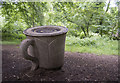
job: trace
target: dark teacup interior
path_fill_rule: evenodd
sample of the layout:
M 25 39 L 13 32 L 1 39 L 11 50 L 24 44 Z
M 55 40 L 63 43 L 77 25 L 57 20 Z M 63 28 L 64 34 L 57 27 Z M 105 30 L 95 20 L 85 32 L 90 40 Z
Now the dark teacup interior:
M 42 33 L 50 33 L 60 31 L 60 29 L 58 28 L 51 28 L 46 27 L 42 28 L 38 28 L 33 30 L 33 32 Z

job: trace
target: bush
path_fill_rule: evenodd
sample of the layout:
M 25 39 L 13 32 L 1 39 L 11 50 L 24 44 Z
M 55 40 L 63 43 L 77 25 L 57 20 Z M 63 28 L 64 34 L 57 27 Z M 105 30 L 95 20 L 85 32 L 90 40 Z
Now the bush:
M 80 35 L 80 39 L 86 38 L 85 37 L 84 32 L 81 32 Z
M 86 46 L 95 45 L 95 40 L 88 38 L 84 38 L 86 39 L 82 39 L 77 43 L 81 46 Z
M 93 38 L 88 38 L 80 39 L 79 37 L 69 36 L 70 37 L 66 37 L 66 45 L 75 45 L 84 46 L 95 45 L 96 40 Z
M 73 29 L 69 29 L 68 34 L 67 32 L 67 36 L 73 36 L 77 37 L 80 36 L 80 32 L 77 30 Z
M 27 37 L 23 34 L 16 34 L 15 38 L 19 40 L 22 40 L 26 38 Z
M 109 37 L 105 36 L 102 37 L 98 35 L 99 36 L 93 36 L 89 38 L 80 39 L 79 37 L 69 36 L 66 37 L 66 51 L 77 52 L 94 53 L 99 54 L 102 55 L 100 54 L 114 55 L 118 55 L 118 45 L 119 45 L 117 40 L 110 40 Z
M 17 40 L 22 40 L 26 38 L 27 37 L 23 34 L 19 34 L 15 33 L 12 34 L 8 33 L 2 33 L 2 41 L 5 41 L 3 40 L 7 41 L 8 39 L 8 41 Z
M 67 36 L 66 39 L 66 45 L 74 45 L 85 46 L 89 46 L 94 45 L 95 46 L 99 46 L 99 44 L 104 45 L 104 43 L 108 42 L 112 42 L 114 40 L 110 40 L 108 36 L 106 36 L 100 37 L 99 35 L 95 34 L 95 35 L 89 38 L 90 37 L 83 38 L 85 39 L 80 39 L 80 37 L 71 36 Z

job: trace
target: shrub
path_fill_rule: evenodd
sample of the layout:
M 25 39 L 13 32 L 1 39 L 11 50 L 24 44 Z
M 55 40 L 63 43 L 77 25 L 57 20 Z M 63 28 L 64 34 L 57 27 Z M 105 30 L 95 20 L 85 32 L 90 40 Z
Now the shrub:
M 95 45 L 96 40 L 93 38 L 87 38 L 81 39 L 78 37 L 72 36 L 68 36 L 70 37 L 66 37 L 66 45 L 75 45 L 84 46 Z

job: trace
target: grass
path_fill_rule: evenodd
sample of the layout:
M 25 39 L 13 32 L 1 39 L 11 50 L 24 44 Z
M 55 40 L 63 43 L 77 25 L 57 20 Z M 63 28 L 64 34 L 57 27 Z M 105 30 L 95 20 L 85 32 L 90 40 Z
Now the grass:
M 109 39 L 108 37 L 104 37 L 96 36 L 90 38 L 80 39 L 79 37 L 75 37 L 71 36 L 70 37 L 66 37 L 65 51 L 75 52 L 86 53 L 93 53 L 99 55 L 103 55 L 101 54 L 108 55 L 118 55 L 118 41 L 116 40 L 109 40 Z M 4 41 L 0 42 L 0 44 L 7 45 L 16 45 L 20 44 L 21 41 L 19 40 L 14 40 L 12 41 Z
M 0 41 L 0 44 L 5 45 L 16 45 L 20 44 L 21 41 L 17 40 L 18 41 L 14 40 L 12 41 Z
M 109 38 L 105 37 L 102 38 L 98 36 L 97 36 L 95 37 L 94 37 L 82 39 L 74 37 L 66 37 L 66 46 L 65 51 L 77 52 L 84 53 L 92 53 L 100 55 L 104 54 L 105 55 L 118 55 L 118 41 L 116 40 L 109 40 Z
M 111 49 L 113 50 L 106 48 L 98 48 L 91 46 L 67 46 L 66 44 L 65 51 L 75 52 L 86 53 L 93 53 L 99 55 L 103 55 L 101 54 L 108 55 L 118 55 L 118 50 L 115 50 Z

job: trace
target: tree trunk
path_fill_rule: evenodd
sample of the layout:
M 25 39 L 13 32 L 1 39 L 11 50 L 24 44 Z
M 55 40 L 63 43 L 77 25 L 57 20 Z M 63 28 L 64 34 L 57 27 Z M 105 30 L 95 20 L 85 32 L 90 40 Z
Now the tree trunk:
M 106 11 L 105 12 L 102 16 L 100 21 L 100 25 L 104 24 L 103 23 L 103 19 L 104 20 L 103 16 L 108 10 L 110 5 L 110 1 L 112 0 L 109 0 L 109 1 L 107 5 Z M 102 34 L 103 31 L 101 27 L 100 32 L 101 38 L 102 36 L 103 32 Z
M 89 23 L 88 21 L 87 28 L 87 36 L 89 36 Z
M 84 33 L 85 37 L 87 36 L 87 35 L 82 25 L 81 28 Z
M 101 27 L 100 30 L 100 34 L 102 38 L 102 36 L 103 32 L 102 34 L 103 31 Z M 103 23 L 103 18 L 104 20 L 103 16 L 100 22 L 100 25 L 104 24 Z
M 33 24 L 33 28 L 35 24 L 34 15 L 34 10 L 33 13 L 33 20 L 32 18 Z M 33 4 L 33 8 L 34 8 L 35 2 L 33 2 L 32 6 Z

